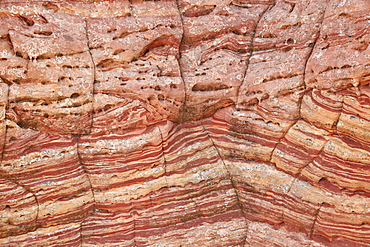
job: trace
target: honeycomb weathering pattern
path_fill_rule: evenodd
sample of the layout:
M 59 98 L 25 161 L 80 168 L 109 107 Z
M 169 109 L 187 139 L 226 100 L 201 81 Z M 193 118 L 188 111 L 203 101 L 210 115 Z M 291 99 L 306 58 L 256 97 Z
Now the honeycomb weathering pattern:
M 0 246 L 251 246 L 308 246 L 313 247 L 370 246 L 370 2 L 365 0 L 269 0 L 67 1 L 30 1 L 2 0 L 0 7 Z

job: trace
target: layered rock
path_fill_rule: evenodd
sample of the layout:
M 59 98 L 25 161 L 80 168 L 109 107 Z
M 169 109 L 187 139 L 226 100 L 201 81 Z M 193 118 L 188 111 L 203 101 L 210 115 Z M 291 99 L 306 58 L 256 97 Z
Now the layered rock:
M 370 117 L 369 58 L 370 3 L 366 0 L 330 0 L 304 1 L 282 0 L 212 1 L 181 0 L 177 1 L 62 1 L 4 1 L 0 3 L 0 204 L 0 246 L 324 246 L 370 246 L 370 158 L 369 137 Z

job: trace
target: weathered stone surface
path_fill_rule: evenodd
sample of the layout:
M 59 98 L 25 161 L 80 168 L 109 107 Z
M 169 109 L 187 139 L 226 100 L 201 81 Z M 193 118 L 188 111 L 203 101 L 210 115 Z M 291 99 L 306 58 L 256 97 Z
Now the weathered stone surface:
M 83 218 L 92 211 L 93 203 L 93 197 L 89 180 L 85 173 L 83 168 L 79 162 L 76 139 L 71 137 L 54 135 L 45 132 L 41 133 L 37 131 L 17 128 L 8 125 L 7 128 L 6 138 L 0 171 L 2 176 L 25 190 L 25 192 L 31 193 L 36 200 L 37 206 L 37 213 L 34 224 L 38 227 L 58 224 L 75 222 Z M 5 206 L 12 207 L 5 202 Z M 10 221 L 9 225 L 14 225 Z
M 239 91 L 237 106 L 239 110 L 235 119 L 245 122 L 255 130 L 274 137 L 281 138 L 300 115 L 301 94 L 305 88 L 305 72 L 307 60 L 310 56 L 318 36 L 328 0 L 319 1 L 278 1 L 264 13 L 259 22 L 255 31 L 252 54 L 249 60 L 247 72 Z
M 369 39 L 370 32 L 369 13 L 369 2 L 365 0 L 355 1 L 351 1 L 331 0 L 328 5 L 324 21 L 323 22 L 318 41 L 313 50 L 313 54 L 309 59 L 307 63 L 306 74 L 306 82 L 308 87 L 336 91 L 347 88 L 352 86 L 357 87 L 360 85 L 368 84 L 369 80 L 369 58 L 370 54 Z
M 99 1 L 41 1 L 7 0 L 0 3 L 0 246 L 294 246 L 370 246 L 370 124 L 369 51 L 370 3 L 366 0 L 237 0 Z
M 243 80 L 245 73 L 246 65 L 249 58 L 252 41 L 255 29 L 258 21 L 263 12 L 269 7 L 268 2 L 264 1 L 257 1 L 252 4 L 234 1 L 194 1 L 182 0 L 178 2 L 183 22 L 184 34 L 181 49 L 181 57 L 180 61 L 185 87 L 185 91 L 186 99 L 183 120 L 195 120 L 204 117 L 210 116 L 218 109 L 236 103 L 238 90 Z
M 95 66 L 94 97 L 94 123 L 92 127 L 101 130 L 115 128 L 133 128 L 143 126 L 166 119 L 178 122 L 180 110 L 184 101 L 184 87 L 178 61 L 182 30 L 181 21 L 176 4 L 173 2 L 145 3 L 139 2 L 132 6 L 132 10 L 123 17 L 109 18 L 90 18 L 86 20 L 87 26 L 90 50 Z M 136 14 L 148 8 L 152 10 L 148 15 L 142 15 Z M 111 123 L 113 117 L 118 120 Z
M 93 65 L 87 44 L 87 39 L 84 19 L 78 16 L 59 13 L 51 15 L 46 13 L 42 15 L 36 15 L 13 17 L 1 17 L 1 22 L 9 24 L 1 29 L 2 44 L 0 77 L 9 85 L 8 102 L 8 118 L 15 122 L 20 126 L 33 129 L 57 132 L 64 134 L 81 134 L 90 132 L 92 107 L 93 71 Z

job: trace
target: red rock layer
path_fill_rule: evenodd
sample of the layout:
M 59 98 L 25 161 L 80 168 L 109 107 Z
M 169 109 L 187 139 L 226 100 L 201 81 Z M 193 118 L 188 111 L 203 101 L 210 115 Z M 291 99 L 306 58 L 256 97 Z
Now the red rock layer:
M 370 246 L 370 117 L 369 58 L 370 3 L 366 0 L 332 0 L 302 1 L 284 0 L 200 1 L 180 0 L 176 1 L 62 1 L 1 1 L 0 9 L 0 246 L 316 246 Z

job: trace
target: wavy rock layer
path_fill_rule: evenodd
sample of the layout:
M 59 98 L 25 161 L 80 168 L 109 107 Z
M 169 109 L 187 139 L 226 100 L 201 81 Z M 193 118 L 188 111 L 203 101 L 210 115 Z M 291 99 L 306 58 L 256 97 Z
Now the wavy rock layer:
M 4 1 L 0 5 L 0 246 L 286 246 L 370 246 L 370 2 L 366 0 L 254 0 L 102 1 Z

